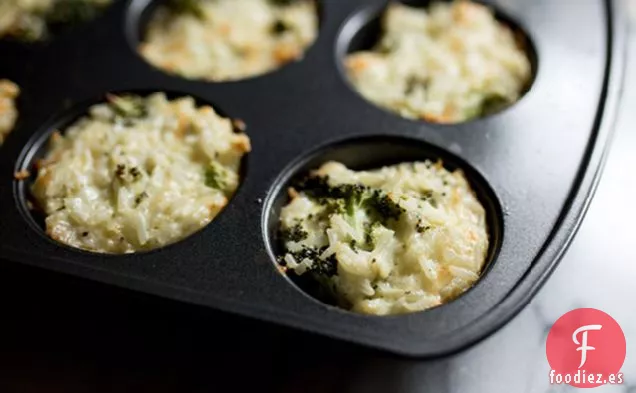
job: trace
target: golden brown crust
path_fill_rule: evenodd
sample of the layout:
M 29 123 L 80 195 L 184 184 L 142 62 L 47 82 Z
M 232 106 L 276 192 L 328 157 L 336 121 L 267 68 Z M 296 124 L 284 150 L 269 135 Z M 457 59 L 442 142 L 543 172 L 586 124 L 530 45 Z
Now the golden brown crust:
M 279 64 L 284 64 L 299 58 L 301 54 L 297 48 L 290 46 L 282 45 L 277 47 L 274 51 L 274 56 L 276 60 Z
M 240 134 L 237 140 L 233 141 L 232 146 L 236 149 L 241 152 L 246 153 L 251 151 L 251 143 L 249 137 L 246 136 L 246 135 Z

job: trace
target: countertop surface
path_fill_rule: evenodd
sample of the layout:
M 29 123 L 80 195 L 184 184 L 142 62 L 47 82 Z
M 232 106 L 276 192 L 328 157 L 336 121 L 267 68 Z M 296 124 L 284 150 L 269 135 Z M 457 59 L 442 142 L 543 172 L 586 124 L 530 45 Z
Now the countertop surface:
M 636 318 L 633 301 L 636 297 L 636 246 L 634 235 L 636 182 L 632 181 L 636 160 L 636 55 L 636 31 L 630 33 L 627 75 L 614 141 L 599 188 L 576 238 L 556 271 L 530 304 L 503 329 L 470 349 L 443 359 L 423 361 L 398 359 L 353 346 L 277 327 L 154 298 L 12 265 L 0 264 L 0 333 L 0 392 L 199 392 L 252 390 L 286 392 L 448 392 L 503 393 L 566 392 L 577 390 L 569 386 L 549 384 L 545 342 L 549 328 L 563 313 L 579 307 L 598 308 L 612 315 L 620 324 L 627 338 L 627 357 L 623 367 L 625 384 L 596 388 L 598 392 L 636 393 Z M 636 21 L 636 0 L 628 0 L 628 7 L 632 24 Z

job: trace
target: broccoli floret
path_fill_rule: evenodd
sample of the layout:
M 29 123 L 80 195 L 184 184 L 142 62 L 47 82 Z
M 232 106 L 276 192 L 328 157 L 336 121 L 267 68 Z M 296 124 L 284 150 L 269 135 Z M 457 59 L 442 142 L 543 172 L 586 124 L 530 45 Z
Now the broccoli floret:
M 306 195 L 312 199 L 323 208 L 320 214 L 320 218 L 328 218 L 334 214 L 343 214 L 345 210 L 345 205 L 344 200 L 341 199 L 332 192 L 332 188 L 328 183 L 328 177 L 306 177 L 297 183 L 294 188 L 301 191 Z
M 297 190 L 302 191 L 307 195 L 314 199 L 321 199 L 331 197 L 330 191 L 331 187 L 328 182 L 328 177 L 313 176 L 309 176 L 301 179 L 295 184 L 293 188 Z
M 308 271 L 316 275 L 326 277 L 332 277 L 337 274 L 337 261 L 334 254 L 326 259 L 321 259 L 320 256 L 328 247 L 324 247 L 317 249 L 310 247 L 304 246 L 301 251 L 290 253 L 298 263 L 308 258 L 312 262 L 312 266 Z M 284 266 L 284 261 L 280 263 Z
M 359 209 L 364 209 L 365 205 L 370 199 L 374 197 L 374 192 L 360 185 L 343 185 L 339 187 L 340 191 L 345 199 L 346 212 L 349 217 L 354 217 L 356 213 Z
M 370 251 L 374 249 L 376 244 L 376 238 L 374 234 L 376 228 L 377 228 L 382 225 L 378 221 L 371 223 L 370 222 L 365 224 L 364 232 L 365 234 L 365 242 L 367 251 Z
M 364 228 L 360 227 L 364 224 L 364 219 L 360 220 L 361 216 L 357 213 L 362 212 L 367 215 L 373 212 L 373 207 L 378 196 L 378 192 L 360 185 L 344 185 L 340 187 L 339 193 L 340 191 L 344 197 L 345 205 L 345 218 L 358 234 Z
M 328 200 L 342 200 L 344 204 L 344 212 L 351 221 L 358 210 L 363 209 L 369 213 L 375 215 L 375 219 L 384 222 L 393 219 L 397 221 L 405 210 L 381 190 L 372 188 L 357 184 L 342 184 L 333 186 L 328 183 L 328 178 L 315 176 L 306 179 L 298 185 L 298 189 L 303 190 L 305 194 L 319 201 L 320 204 L 326 205 Z M 336 202 L 335 212 L 342 213 L 339 205 L 342 202 Z
M 371 201 L 375 210 L 380 216 L 381 221 L 385 222 L 389 220 L 399 220 L 399 219 L 404 211 L 405 213 L 405 209 L 401 207 L 398 203 L 394 201 L 387 195 L 378 191 Z
M 324 260 L 319 258 L 315 260 L 313 266 L 312 264 L 311 272 L 318 275 L 326 277 L 332 277 L 337 275 L 337 260 L 335 254 Z
M 317 203 L 324 207 L 320 213 L 320 219 L 330 218 L 334 214 L 342 215 L 356 233 L 362 236 L 349 239 L 349 244 L 354 251 L 360 250 L 371 251 L 375 246 L 375 239 L 373 233 L 378 226 L 385 225 L 392 220 L 399 220 L 405 209 L 387 195 L 384 191 L 357 184 L 342 184 L 333 186 L 329 184 L 327 177 L 312 176 L 303 180 L 294 187 L 302 192 Z
M 301 224 L 297 222 L 297 224 L 290 228 L 281 231 L 280 238 L 285 242 L 291 241 L 292 242 L 300 242 L 308 238 L 308 232 L 304 230 Z
M 124 119 L 139 118 L 146 116 L 147 110 L 145 103 L 144 98 L 134 95 L 125 95 L 119 96 L 111 94 L 107 94 L 106 97 L 111 107 L 115 113 L 116 117 Z
M 47 23 L 53 25 L 74 24 L 88 21 L 94 18 L 99 11 L 105 5 L 98 2 L 83 0 L 59 0 L 53 2 L 51 10 L 47 12 L 45 16 Z
M 205 171 L 205 183 L 208 187 L 217 189 L 225 193 L 228 189 L 230 182 L 231 171 L 230 171 L 219 163 L 214 161 L 208 165 Z
M 323 206 L 322 215 L 327 218 L 334 214 L 343 214 L 345 211 L 345 204 L 344 200 L 340 199 L 318 198 L 317 203 Z
M 360 185 L 347 185 L 338 186 L 340 192 L 345 200 L 346 210 L 347 215 L 351 220 L 361 208 L 371 215 L 373 221 L 378 221 L 385 223 L 390 220 L 398 220 L 404 210 L 398 203 L 392 200 L 389 196 L 379 189 L 374 189 Z

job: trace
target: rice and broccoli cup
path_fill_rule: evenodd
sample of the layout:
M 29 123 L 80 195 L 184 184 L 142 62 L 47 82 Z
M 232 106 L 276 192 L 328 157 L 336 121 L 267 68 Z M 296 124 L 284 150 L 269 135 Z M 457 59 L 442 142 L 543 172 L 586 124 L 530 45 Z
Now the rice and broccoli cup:
M 108 95 L 108 102 L 93 106 L 87 115 L 76 122 L 63 133 L 55 132 L 50 139 L 50 147 L 45 158 L 37 163 L 38 173 L 31 190 L 37 205 L 46 215 L 46 232 L 52 238 L 69 246 L 100 253 L 130 253 L 158 248 L 184 238 L 205 226 L 225 207 L 239 185 L 239 172 L 242 158 L 250 149 L 250 139 L 242 132 L 243 124 L 220 116 L 211 106 L 197 106 L 193 98 L 187 97 L 170 100 L 161 92 L 145 97 L 132 95 Z
M 8 135 L 13 129 L 18 116 L 18 112 L 15 101 L 20 93 L 19 87 L 14 83 L 5 79 L 1 79 L 0 82 L 0 147 Z
M 8 37 L 28 41 L 35 41 L 48 38 L 51 28 L 85 22 L 91 20 L 103 9 L 110 4 L 113 0 L 0 0 L 0 38 Z
M 235 80 L 263 74 L 276 69 L 289 62 L 301 59 L 306 49 L 316 39 L 318 28 L 317 6 L 314 0 L 172 0 L 157 10 L 151 19 L 143 42 L 138 50 L 148 62 L 159 68 L 186 78 L 219 81 Z
M 390 2 L 382 19 L 383 36 L 372 50 L 351 53 L 345 60 L 346 73 L 355 88 L 363 97 L 381 107 L 407 118 L 418 119 L 438 123 L 458 123 L 490 114 L 510 105 L 518 100 L 527 88 L 531 80 L 531 65 L 526 52 L 517 41 L 513 31 L 498 21 L 488 7 L 468 1 L 458 0 L 448 3 L 434 3 L 427 9 L 410 7 L 397 2 Z
M 312 277 L 344 308 L 364 314 L 383 315 L 408 313 L 424 310 L 452 300 L 472 286 L 479 278 L 486 260 L 489 244 L 485 211 L 461 171 L 449 172 L 438 162 L 425 161 L 395 165 L 367 171 L 354 171 L 337 162 L 327 162 L 289 191 L 291 201 L 282 208 L 280 219 L 280 238 L 285 252 L 278 260 L 285 270 Z

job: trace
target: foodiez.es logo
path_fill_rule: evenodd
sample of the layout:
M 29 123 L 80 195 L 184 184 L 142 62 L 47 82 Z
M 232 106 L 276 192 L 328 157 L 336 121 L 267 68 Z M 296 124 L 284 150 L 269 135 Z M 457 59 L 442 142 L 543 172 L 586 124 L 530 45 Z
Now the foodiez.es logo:
M 580 344 L 577 338 L 578 333 L 582 332 L 583 339 L 582 340 L 582 345 L 575 350 L 581 351 L 581 362 L 578 368 L 580 369 L 585 363 L 587 359 L 587 350 L 595 350 L 595 348 L 587 345 L 588 341 L 588 330 L 600 330 L 602 327 L 602 325 L 587 325 L 579 328 L 575 330 L 573 334 L 572 339 L 576 344 Z
M 618 323 L 609 315 L 599 310 L 590 308 L 581 308 L 566 313 L 556 321 L 549 332 L 546 344 L 546 353 L 551 369 L 549 374 L 550 384 L 568 384 L 575 387 L 588 388 L 609 384 L 623 384 L 623 375 L 620 371 L 626 357 L 626 342 L 624 334 Z

